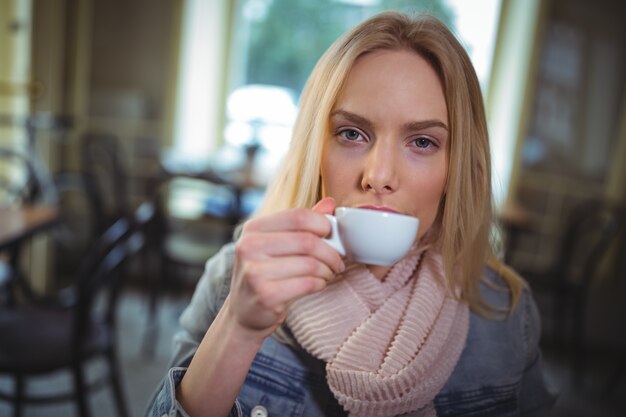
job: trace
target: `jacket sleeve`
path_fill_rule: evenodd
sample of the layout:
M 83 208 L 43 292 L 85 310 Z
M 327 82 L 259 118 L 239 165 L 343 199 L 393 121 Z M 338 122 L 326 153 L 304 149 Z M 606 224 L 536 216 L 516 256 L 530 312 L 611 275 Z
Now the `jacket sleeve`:
M 174 351 L 170 367 L 165 377 L 150 401 L 146 416 L 153 417 L 189 417 L 175 399 L 175 389 L 182 379 L 190 362 L 207 330 L 211 325 L 229 292 L 234 252 L 234 244 L 228 244 L 206 263 L 204 272 L 196 287 L 190 303 L 182 314 L 180 320 L 181 328 L 174 337 Z M 229 415 L 234 417 L 242 415 L 236 403 Z
M 522 322 L 525 344 L 525 367 L 521 387 L 519 402 L 522 416 L 536 417 L 549 415 L 557 397 L 545 378 L 541 352 L 539 345 L 541 330 L 541 322 L 538 309 L 530 291 L 525 291 L 520 307 L 523 309 L 523 318 Z

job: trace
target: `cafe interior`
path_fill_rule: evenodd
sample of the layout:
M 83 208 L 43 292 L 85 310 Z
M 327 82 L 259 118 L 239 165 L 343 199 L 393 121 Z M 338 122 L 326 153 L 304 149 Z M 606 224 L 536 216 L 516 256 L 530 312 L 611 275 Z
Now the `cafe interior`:
M 626 8 L 621 0 L 404 0 L 206 0 L 0 0 L 0 416 L 140 416 L 167 370 L 178 318 L 189 300 L 207 259 L 233 238 L 233 230 L 253 213 L 287 149 L 302 87 L 318 56 L 340 33 L 380 10 L 427 11 L 449 24 L 467 48 L 479 75 L 489 123 L 498 227 L 493 233 L 501 257 L 529 282 L 540 309 L 546 378 L 558 396 L 552 416 L 624 416 L 626 412 L 626 31 Z

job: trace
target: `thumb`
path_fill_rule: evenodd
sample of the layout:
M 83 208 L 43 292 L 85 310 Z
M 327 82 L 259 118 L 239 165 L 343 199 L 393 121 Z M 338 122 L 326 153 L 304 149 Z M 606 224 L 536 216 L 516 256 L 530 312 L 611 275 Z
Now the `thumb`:
M 316 203 L 311 209 L 319 213 L 328 214 L 333 214 L 335 210 L 336 206 L 335 200 L 331 197 L 325 197 Z

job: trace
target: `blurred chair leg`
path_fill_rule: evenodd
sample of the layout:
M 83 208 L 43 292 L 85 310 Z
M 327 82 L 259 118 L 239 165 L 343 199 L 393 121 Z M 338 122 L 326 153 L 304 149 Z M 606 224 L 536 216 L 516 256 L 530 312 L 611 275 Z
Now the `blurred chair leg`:
M 154 358 L 156 351 L 156 344 L 158 339 L 158 335 L 159 331 L 158 326 L 157 310 L 156 308 L 157 300 L 151 297 L 146 329 L 143 337 L 142 346 L 142 353 L 148 358 Z
M 149 358 L 153 358 L 156 352 L 156 346 L 159 335 L 158 310 L 159 298 L 163 294 L 165 287 L 165 279 L 167 275 L 166 264 L 159 259 L 158 268 L 155 268 L 149 276 L 151 283 L 148 298 L 148 312 L 146 328 L 142 343 L 142 353 Z
M 157 289 L 151 288 L 149 296 L 149 300 L 146 329 L 143 338 L 141 351 L 147 358 L 153 358 L 156 351 L 156 342 L 158 338 L 158 324 L 157 309 L 158 299 Z
M 583 381 L 585 366 L 586 362 L 584 341 L 585 329 L 585 304 L 584 295 L 579 294 L 575 294 L 573 302 L 574 306 L 573 311 L 572 336 L 572 363 L 573 381 L 576 386 L 581 386 Z
M 21 374 L 16 374 L 14 379 L 15 381 L 15 395 L 13 403 L 13 417 L 21 417 L 24 392 L 24 380 Z
M 14 279 L 14 273 L 12 269 L 4 261 L 0 260 L 0 306 L 13 306 L 15 302 L 12 287 Z
M 128 417 L 127 407 L 120 377 L 119 369 L 118 364 L 117 355 L 114 348 L 110 349 L 106 355 L 110 370 L 110 375 L 113 392 L 116 403 L 117 410 L 120 417 Z
M 83 371 L 80 361 L 77 361 L 73 366 L 74 392 L 78 414 L 81 417 L 89 417 L 89 412 L 86 399 L 87 391 L 85 388 L 85 382 L 84 378 Z
M 23 295 L 25 298 L 30 299 L 34 298 L 34 292 L 29 283 L 27 278 L 21 269 L 19 264 L 20 254 L 20 247 L 14 247 L 9 250 L 8 264 L 0 259 L 0 302 L 7 306 L 14 306 L 19 294 Z

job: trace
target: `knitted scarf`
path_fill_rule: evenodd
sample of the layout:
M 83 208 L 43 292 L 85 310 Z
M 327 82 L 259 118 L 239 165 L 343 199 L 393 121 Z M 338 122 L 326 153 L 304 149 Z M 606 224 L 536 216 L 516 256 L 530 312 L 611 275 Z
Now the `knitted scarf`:
M 420 254 L 413 252 L 393 266 L 383 281 L 376 278 L 364 265 L 354 264 L 348 266 L 341 277 L 322 291 L 299 299 L 290 306 L 286 322 L 301 346 L 312 355 L 326 362 L 327 382 L 336 399 L 351 416 L 368 417 L 387 417 L 405 414 L 412 416 L 436 416 L 433 400 L 451 375 L 464 346 L 469 324 L 469 311 L 466 304 L 458 302 L 445 288 L 441 256 L 428 250 Z

